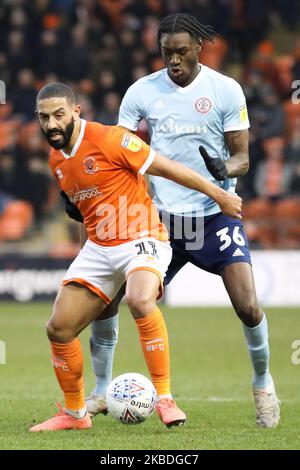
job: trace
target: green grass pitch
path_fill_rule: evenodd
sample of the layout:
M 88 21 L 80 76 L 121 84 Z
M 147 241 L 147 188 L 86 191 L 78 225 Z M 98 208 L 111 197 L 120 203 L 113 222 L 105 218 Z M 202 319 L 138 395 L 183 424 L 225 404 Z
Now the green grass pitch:
M 62 399 L 49 359 L 49 348 L 44 329 L 52 305 L 46 303 L 19 304 L 14 303 L 0 303 L 0 339 L 6 343 L 7 363 L 0 366 L 0 449 L 119 449 L 166 450 L 235 449 L 299 449 L 300 407 L 300 365 L 293 365 L 291 359 L 293 351 L 290 344 L 296 339 L 300 339 L 299 318 L 299 309 L 267 309 L 269 322 L 271 353 L 271 368 L 282 404 L 282 419 L 277 429 L 260 429 L 256 427 L 251 389 L 251 369 L 240 323 L 230 309 L 190 308 L 167 308 L 162 306 L 168 326 L 171 346 L 172 386 L 174 397 L 187 414 L 188 421 L 185 427 L 166 429 L 155 414 L 143 424 L 134 426 L 122 425 L 108 415 L 95 417 L 92 430 L 31 434 L 27 430 L 33 424 L 48 418 L 55 412 L 55 402 Z M 114 376 L 127 372 L 137 372 L 148 375 L 140 349 L 135 325 L 125 306 L 121 308 L 120 335 L 114 366 Z M 85 353 L 85 374 L 86 392 L 90 391 L 93 385 L 88 346 L 88 330 L 81 335 Z

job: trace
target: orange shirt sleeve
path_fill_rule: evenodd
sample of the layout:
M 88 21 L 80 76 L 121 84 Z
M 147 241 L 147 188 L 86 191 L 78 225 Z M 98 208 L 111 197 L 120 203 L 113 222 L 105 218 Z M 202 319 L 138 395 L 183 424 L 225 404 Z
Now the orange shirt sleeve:
M 108 141 L 110 148 L 110 157 L 112 163 L 117 166 L 130 169 L 135 172 L 143 175 L 147 170 L 153 161 L 155 156 L 155 151 L 139 137 L 129 132 L 123 130 L 117 127 L 112 127 L 108 137 Z

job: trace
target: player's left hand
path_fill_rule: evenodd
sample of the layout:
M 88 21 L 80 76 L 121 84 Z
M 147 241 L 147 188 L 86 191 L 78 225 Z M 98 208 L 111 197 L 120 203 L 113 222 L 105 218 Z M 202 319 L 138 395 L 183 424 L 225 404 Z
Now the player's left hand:
M 199 146 L 199 151 L 204 160 L 206 166 L 208 170 L 215 179 L 219 181 L 222 181 L 228 178 L 228 171 L 225 162 L 220 158 L 211 157 L 203 146 Z
M 75 204 L 72 203 L 65 192 L 61 191 L 60 194 L 63 199 L 64 199 L 65 205 L 65 210 L 69 217 L 76 221 L 83 223 L 84 220 L 82 215 L 81 213 Z

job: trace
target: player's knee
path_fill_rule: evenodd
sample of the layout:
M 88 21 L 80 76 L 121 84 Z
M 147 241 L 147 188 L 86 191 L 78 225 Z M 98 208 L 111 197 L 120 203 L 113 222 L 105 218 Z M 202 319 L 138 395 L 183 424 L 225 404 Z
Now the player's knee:
M 69 329 L 51 319 L 50 319 L 47 324 L 46 326 L 46 330 L 48 338 L 52 342 L 65 343 L 72 341 L 75 337 L 75 336 L 71 330 Z
M 136 318 L 148 315 L 155 309 L 155 300 L 151 294 L 146 292 L 140 292 L 132 294 L 127 293 L 126 298 L 128 306 L 134 317 Z
M 261 310 L 257 304 L 257 302 L 247 302 L 249 303 L 244 302 L 240 307 L 237 313 L 239 317 L 246 326 L 252 327 L 257 326 L 260 322 L 262 318 L 262 314 Z

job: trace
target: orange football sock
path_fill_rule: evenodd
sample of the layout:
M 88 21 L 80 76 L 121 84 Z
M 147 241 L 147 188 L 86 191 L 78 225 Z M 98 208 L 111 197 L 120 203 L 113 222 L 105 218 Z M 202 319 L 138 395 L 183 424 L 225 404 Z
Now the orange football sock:
M 85 402 L 83 378 L 83 357 L 79 338 L 77 338 L 70 342 L 71 343 L 62 344 L 51 342 L 52 357 L 52 361 L 57 379 L 64 394 L 65 404 L 65 409 L 77 411 L 85 407 Z
M 142 318 L 136 319 L 136 323 L 139 330 L 140 340 L 144 356 L 154 385 L 158 395 L 170 395 L 170 367 L 169 348 L 167 328 L 162 313 L 157 306 L 156 309 L 150 314 Z

